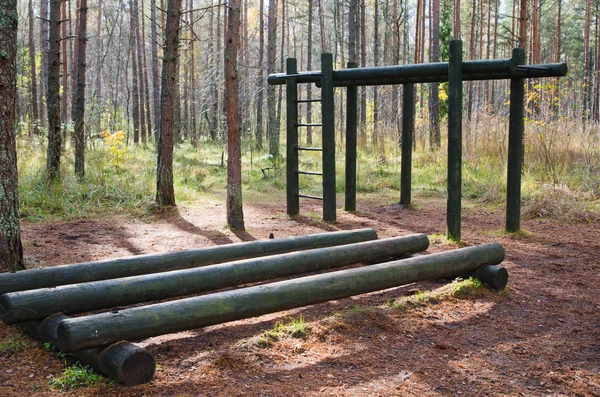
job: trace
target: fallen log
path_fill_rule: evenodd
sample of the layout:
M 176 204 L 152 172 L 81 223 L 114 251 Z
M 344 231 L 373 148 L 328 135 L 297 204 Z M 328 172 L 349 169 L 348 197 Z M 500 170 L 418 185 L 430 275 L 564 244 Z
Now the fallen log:
M 147 254 L 121 258 L 51 267 L 45 267 L 21 271 L 14 273 L 0 273 L 0 296 L 5 293 L 19 291 L 131 276 L 142 274 L 155 273 L 202 266 L 221 262 L 253 257 L 262 256 L 307 249 L 348 244 L 376 239 L 378 234 L 372 229 L 359 229 L 350 231 L 341 231 L 303 236 L 238 243 L 195 249 L 175 251 L 155 254 Z
M 211 294 L 117 311 L 63 320 L 58 327 L 58 347 L 66 352 L 107 345 L 123 339 L 134 340 L 203 327 L 343 298 L 425 280 L 463 274 L 473 271 L 485 264 L 498 264 L 505 258 L 504 250 L 500 244 L 493 243 L 369 266 L 339 271 Z
M 503 266 L 484 265 L 472 272 L 467 275 L 467 277 L 472 277 L 477 279 L 486 284 L 491 288 L 498 290 L 502 290 L 506 287 L 508 280 L 508 272 Z
M 333 247 L 321 248 L 230 262 L 196 268 L 70 285 L 56 287 L 7 293 L 0 297 L 0 318 L 8 324 L 41 319 L 56 313 L 70 314 L 158 300 L 199 293 L 242 284 L 334 268 L 357 263 L 369 263 L 400 257 L 404 254 L 425 251 L 429 244 L 428 237 L 422 233 L 408 236 L 389 238 Z
M 132 386 L 149 382 L 153 378 L 156 366 L 155 360 L 149 351 L 134 344 L 124 341 L 120 341 L 103 348 L 94 348 L 70 353 L 69 355 L 86 365 L 90 366 L 97 372 L 107 376 L 127 386 Z M 24 323 L 19 327 L 27 333 L 45 342 L 50 342 L 57 346 L 57 327 L 60 322 L 70 318 L 65 315 L 59 314 L 50 317 L 40 322 L 30 322 Z

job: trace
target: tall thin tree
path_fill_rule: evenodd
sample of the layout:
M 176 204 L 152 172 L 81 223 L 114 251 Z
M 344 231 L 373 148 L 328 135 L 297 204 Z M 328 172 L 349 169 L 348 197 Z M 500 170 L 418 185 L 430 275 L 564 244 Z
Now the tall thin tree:
M 441 138 L 439 120 L 439 88 L 438 83 L 432 83 L 430 86 L 429 109 L 430 117 L 430 149 L 436 149 L 441 147 Z M 431 13 L 432 17 L 431 21 L 432 25 L 431 33 L 431 62 L 439 62 L 440 48 L 440 0 L 432 0 L 432 6 Z
M 29 57 L 31 73 L 30 93 L 31 93 L 32 119 L 32 123 L 34 130 L 34 132 L 37 136 L 38 130 L 39 117 L 38 104 L 37 77 L 36 68 L 36 55 L 34 35 L 33 1 L 29 0 L 28 17 L 29 26 L 28 35 Z
M 277 125 L 276 108 L 276 91 L 275 86 L 268 85 L 267 94 L 267 111 L 268 115 L 267 126 L 267 133 L 269 141 L 269 152 L 274 159 L 279 158 L 279 149 L 278 145 L 279 131 L 279 125 Z M 269 3 L 268 22 L 267 65 L 268 74 L 275 73 L 276 61 L 277 20 L 277 0 L 270 0 Z
M 75 175 L 83 179 L 85 172 L 84 160 L 85 150 L 85 125 L 84 121 L 85 115 L 85 91 L 86 57 L 87 35 L 87 0 L 80 0 L 79 24 L 78 31 L 78 47 L 77 51 L 78 57 L 76 100 L 74 119 L 75 125 Z
M 263 147 L 263 108 L 265 84 L 264 79 L 265 70 L 264 59 L 264 0 L 260 0 L 259 5 L 259 52 L 257 85 L 256 110 L 256 129 L 255 133 L 256 145 L 259 149 Z
M 224 62 L 225 66 L 225 94 L 226 98 L 228 147 L 227 172 L 227 224 L 231 229 L 244 230 L 244 223 L 242 201 L 241 156 L 241 143 L 239 101 L 239 79 L 237 58 L 238 54 L 240 21 L 240 6 L 238 0 L 229 0 L 229 10 Z
M 46 170 L 48 181 L 52 182 L 57 181 L 60 175 L 60 162 L 62 138 L 61 140 L 60 99 L 60 13 L 61 0 L 50 0 L 49 23 L 48 83 L 47 88 L 48 92 L 47 97 L 48 131 L 47 161 Z
M 173 181 L 173 147 L 175 124 L 175 105 L 177 85 L 177 59 L 178 55 L 181 8 L 181 0 L 168 0 L 165 35 L 165 40 L 161 87 L 161 119 L 158 140 L 157 173 L 157 188 L 156 201 L 159 206 L 175 206 L 175 199 Z
M 17 79 L 16 61 L 17 57 L 17 33 L 18 23 L 17 0 L 0 0 L 0 193 L 0 245 L 0 268 L 13 272 L 24 268 L 19 219 L 18 179 L 17 168 L 16 138 L 15 133 L 16 129 Z

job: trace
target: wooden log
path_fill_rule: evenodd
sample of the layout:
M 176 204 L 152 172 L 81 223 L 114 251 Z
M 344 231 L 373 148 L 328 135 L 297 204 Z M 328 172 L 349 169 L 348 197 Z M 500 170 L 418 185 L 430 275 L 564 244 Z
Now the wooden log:
M 122 278 L 33 290 L 8 293 L 0 297 L 0 316 L 5 323 L 9 324 L 45 318 L 55 313 L 69 314 L 170 298 L 199 293 L 232 286 L 348 265 L 355 263 L 370 263 L 426 250 L 429 244 L 428 237 L 422 233 L 408 236 L 390 238 L 334 247 L 329 247 L 243 260 L 183 270 Z
M 500 266 L 489 265 L 485 265 L 468 274 L 468 277 L 472 277 L 477 279 L 486 284 L 491 288 L 498 290 L 502 290 L 506 287 L 508 280 L 508 272 L 504 267 Z
M 504 258 L 504 250 L 500 244 L 494 243 L 451 251 L 345 270 L 267 284 L 117 311 L 63 320 L 58 327 L 58 347 L 66 352 L 107 345 L 123 339 L 134 340 L 208 326 L 343 298 L 420 281 L 468 273 L 485 264 L 499 264 Z
M 132 276 L 142 274 L 155 273 L 202 266 L 221 262 L 253 257 L 270 255 L 307 249 L 348 244 L 376 239 L 378 234 L 372 229 L 358 229 L 358 230 L 323 233 L 304 236 L 239 243 L 195 249 L 153 254 L 146 254 L 129 257 L 59 266 L 39 268 L 12 273 L 0 273 L 0 295 L 8 292 L 19 291 L 116 278 Z
M 70 356 L 91 367 L 97 372 L 105 375 L 127 386 L 132 386 L 149 382 L 153 378 L 156 366 L 154 358 L 149 351 L 134 344 L 124 341 L 119 341 L 103 348 L 94 348 L 70 353 Z M 30 322 L 24 323 L 19 327 L 29 334 L 45 342 L 50 342 L 57 346 L 57 328 L 59 323 L 70 318 L 65 315 L 56 314 L 40 322 Z

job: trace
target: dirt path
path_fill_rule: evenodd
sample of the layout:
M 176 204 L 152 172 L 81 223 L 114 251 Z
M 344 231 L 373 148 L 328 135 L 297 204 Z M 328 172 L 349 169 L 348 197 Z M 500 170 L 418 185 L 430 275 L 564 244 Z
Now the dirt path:
M 411 396 L 479 395 L 514 396 L 600 396 L 600 300 L 597 291 L 600 280 L 600 227 L 596 224 L 561 224 L 546 220 L 526 220 L 522 226 L 528 232 L 520 236 L 503 235 L 504 210 L 466 204 L 463 213 L 463 240 L 470 245 L 496 241 L 503 244 L 508 255 L 505 264 L 510 273 L 509 288 L 503 293 L 490 293 L 467 299 L 447 298 L 401 311 L 388 304 L 418 289 L 426 291 L 443 287 L 442 281 L 412 285 L 281 313 L 146 340 L 140 343 L 155 355 L 158 365 L 155 379 L 149 384 L 131 388 L 99 386 L 79 389 L 71 395 L 136 396 Z M 356 214 L 339 213 L 336 225 L 321 224 L 317 204 L 302 204 L 303 215 L 291 220 L 283 213 L 283 203 L 245 205 L 247 232 L 236 235 L 224 227 L 224 205 L 209 202 L 202 208 L 184 209 L 179 213 L 139 220 L 118 217 L 46 224 L 25 224 L 23 234 L 25 252 L 45 266 L 265 238 L 272 232 L 276 237 L 308 234 L 328 230 L 374 227 L 381 238 L 417 232 L 442 235 L 445 229 L 445 202 L 419 199 L 417 210 L 384 204 L 393 198 L 361 198 Z M 41 344 L 27 338 L 25 350 L 0 356 L 0 396 L 69 395 L 48 389 L 48 377 L 62 373 L 63 364 L 56 354 L 46 352 Z M 280 321 L 301 316 L 309 324 L 306 338 L 284 337 L 265 348 L 258 343 L 260 335 Z M 1 324 L 0 339 L 14 334 L 16 330 Z M 453 248 L 439 242 L 431 245 L 430 252 Z

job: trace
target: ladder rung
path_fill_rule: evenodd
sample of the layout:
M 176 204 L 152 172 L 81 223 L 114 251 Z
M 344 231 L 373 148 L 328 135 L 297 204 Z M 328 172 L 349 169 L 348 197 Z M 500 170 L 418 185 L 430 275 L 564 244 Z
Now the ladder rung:
M 320 123 L 308 123 L 304 124 L 300 123 L 295 125 L 297 126 L 295 127 L 320 127 L 323 125 Z
M 298 100 L 295 102 L 300 103 L 306 103 L 321 102 L 321 99 L 307 99 L 305 100 Z
M 322 197 L 314 196 L 299 194 L 296 196 L 300 198 L 305 198 L 319 200 L 323 200 L 323 198 Z
M 319 172 L 303 171 L 296 171 L 297 174 L 307 175 L 311 175 L 322 176 L 323 174 Z
M 303 147 L 299 147 L 295 149 L 299 151 L 317 151 L 322 152 L 322 148 L 310 147 L 305 148 Z

